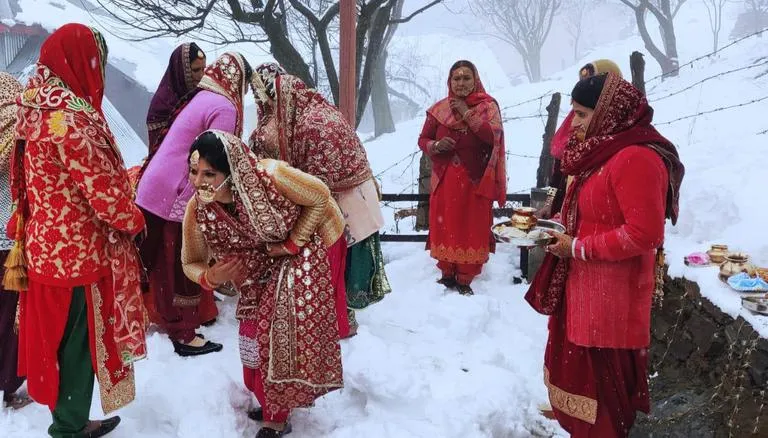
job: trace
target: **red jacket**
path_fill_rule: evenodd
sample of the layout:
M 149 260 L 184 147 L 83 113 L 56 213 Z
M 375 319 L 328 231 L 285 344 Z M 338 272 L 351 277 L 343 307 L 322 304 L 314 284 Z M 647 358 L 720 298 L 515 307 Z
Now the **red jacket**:
M 634 349 L 648 347 L 650 340 L 650 311 L 655 282 L 655 251 L 663 244 L 668 173 L 659 155 L 648 147 L 631 146 L 622 150 L 585 181 L 579 194 L 576 257 L 571 263 L 566 286 L 567 320 L 567 334 L 570 341 L 580 346 Z
M 45 85 L 23 93 L 15 135 L 26 140 L 22 175 L 12 175 L 25 181 L 29 212 L 25 225 L 26 237 L 26 256 L 29 279 L 53 286 L 69 287 L 92 283 L 111 272 L 107 243 L 109 233 L 115 231 L 131 236 L 138 234 L 145 226 L 144 217 L 133 201 L 128 175 L 106 125 L 98 124 L 101 119 L 88 105 L 80 104 L 70 91 L 59 87 Z

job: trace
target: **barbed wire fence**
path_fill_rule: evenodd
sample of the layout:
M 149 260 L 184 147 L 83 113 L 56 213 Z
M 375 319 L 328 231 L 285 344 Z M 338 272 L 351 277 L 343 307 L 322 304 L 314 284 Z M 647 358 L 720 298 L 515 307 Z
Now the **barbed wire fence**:
M 539 120 L 545 125 L 548 115 L 545 109 L 545 103 L 554 93 L 558 92 L 563 96 L 568 97 L 570 93 L 550 89 L 540 95 L 517 102 L 501 106 L 502 120 L 504 124 L 534 120 Z M 652 89 L 648 94 L 648 98 L 651 103 L 659 102 L 691 91 L 713 80 L 766 66 L 766 71 L 759 74 L 753 79 L 758 79 L 768 74 L 768 57 L 763 56 L 754 59 L 748 64 L 711 75 L 673 91 Z M 418 176 L 418 157 L 422 152 L 418 148 L 375 175 L 378 180 L 390 171 L 408 161 L 406 166 L 395 179 L 402 178 L 410 171 L 412 175 L 412 182 L 401 189 L 399 194 L 412 193 L 417 189 L 421 180 Z M 731 48 L 767 33 L 768 27 L 735 40 L 719 49 L 697 57 L 679 66 L 673 71 L 658 75 L 646 80 L 646 84 L 668 78 L 669 73 L 678 72 L 697 63 L 711 58 Z M 739 103 L 706 109 L 672 119 L 654 123 L 655 126 L 667 126 L 690 119 L 756 104 L 768 100 L 768 95 L 757 98 L 753 98 Z M 533 113 L 515 114 L 514 110 L 534 103 L 538 103 L 537 111 Z M 506 152 L 506 156 L 527 159 L 539 159 L 541 156 Z M 507 193 L 516 194 L 527 193 L 530 189 L 525 188 L 515 191 L 510 191 Z M 755 135 L 763 135 L 768 134 L 768 128 L 755 133 Z M 386 207 L 392 203 L 384 203 Z

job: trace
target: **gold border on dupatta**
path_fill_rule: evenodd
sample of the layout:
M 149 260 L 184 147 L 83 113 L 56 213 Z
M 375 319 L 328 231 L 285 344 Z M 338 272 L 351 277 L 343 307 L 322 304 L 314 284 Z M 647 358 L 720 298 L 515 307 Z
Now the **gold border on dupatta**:
M 100 390 L 101 403 L 105 414 L 112 412 L 125 406 L 135 399 L 135 378 L 132 366 L 124 366 L 122 371 L 124 374 L 122 378 L 114 376 L 119 381 L 112 385 L 112 378 L 107 367 L 108 354 L 104 339 L 106 331 L 102 317 L 103 300 L 97 282 L 90 285 L 94 319 L 94 342 L 96 349 L 96 360 L 97 368 L 95 372 L 97 376 Z
M 622 81 L 621 77 L 612 73 L 608 73 L 601 93 L 596 104 L 592 118 L 587 129 L 586 137 L 587 139 L 595 135 L 601 130 L 604 120 L 608 113 L 619 85 Z
M 550 382 L 548 369 L 544 366 L 544 381 L 548 390 L 550 402 L 553 407 L 570 416 L 590 424 L 595 424 L 597 415 L 598 401 L 588 397 L 570 393 L 554 385 Z

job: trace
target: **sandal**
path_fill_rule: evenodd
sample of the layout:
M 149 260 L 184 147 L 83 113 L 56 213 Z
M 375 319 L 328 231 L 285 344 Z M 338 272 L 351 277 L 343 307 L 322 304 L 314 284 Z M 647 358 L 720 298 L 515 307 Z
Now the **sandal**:
M 442 285 L 449 289 L 453 289 L 457 287 L 458 285 L 457 281 L 452 277 L 442 277 L 436 281 L 437 283 Z
M 457 284 L 457 289 L 460 294 L 465 296 L 469 296 L 474 295 L 474 292 L 472 288 L 468 285 L 463 285 L 459 284 L 458 286 Z
M 290 422 L 288 422 L 282 431 L 278 431 L 278 430 L 267 427 L 262 427 L 257 434 L 255 438 L 279 438 L 284 436 L 292 432 L 292 427 Z
M 23 408 L 32 403 L 34 401 L 27 395 L 10 394 L 4 401 L 8 408 L 14 410 L 18 410 Z

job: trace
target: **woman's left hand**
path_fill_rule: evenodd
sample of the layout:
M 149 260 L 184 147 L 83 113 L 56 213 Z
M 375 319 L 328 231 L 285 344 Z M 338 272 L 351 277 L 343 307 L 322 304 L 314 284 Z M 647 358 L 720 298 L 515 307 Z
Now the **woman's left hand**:
M 572 249 L 573 237 L 569 236 L 569 235 L 553 231 L 547 231 L 547 233 L 555 237 L 556 239 L 554 243 L 545 247 L 545 251 L 546 251 L 560 258 L 572 258 Z
M 465 101 L 461 99 L 453 98 L 450 101 L 450 108 L 456 111 L 463 117 L 464 117 L 469 108 Z
M 266 248 L 267 254 L 271 257 L 281 257 L 285 256 L 292 255 L 285 247 L 282 243 L 267 243 Z

